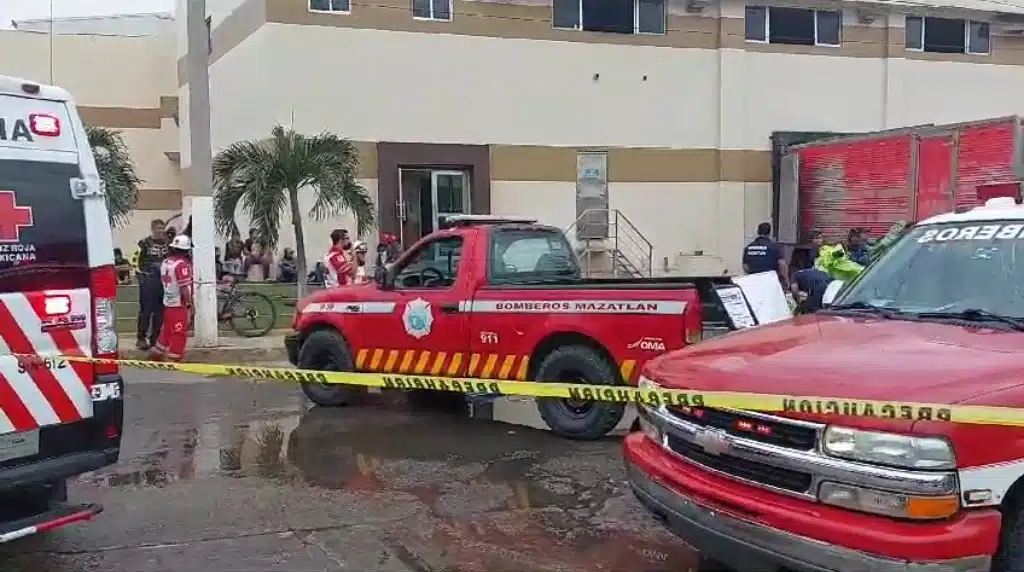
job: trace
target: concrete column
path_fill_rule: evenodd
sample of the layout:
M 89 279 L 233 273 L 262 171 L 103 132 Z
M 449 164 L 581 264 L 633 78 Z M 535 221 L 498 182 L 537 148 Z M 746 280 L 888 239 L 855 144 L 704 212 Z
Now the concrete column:
M 188 50 L 186 55 L 189 98 L 188 106 L 190 161 L 188 172 L 187 191 L 183 206 L 183 217 L 192 216 L 193 260 L 195 270 L 196 306 L 195 329 L 197 347 L 214 347 L 218 344 L 215 262 L 214 258 L 215 238 L 212 202 L 212 157 L 210 123 L 210 100 L 208 66 L 209 62 L 209 38 L 206 20 L 206 0 L 188 0 L 186 11 L 187 37 Z

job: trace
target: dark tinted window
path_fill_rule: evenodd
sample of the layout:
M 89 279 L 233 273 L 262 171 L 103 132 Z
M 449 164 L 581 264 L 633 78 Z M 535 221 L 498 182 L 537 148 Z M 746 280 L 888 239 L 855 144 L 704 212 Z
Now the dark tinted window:
M 71 196 L 70 179 L 80 177 L 78 165 L 70 164 L 13 160 L 0 160 L 0 292 L 88 287 L 89 281 L 89 270 L 86 227 L 82 201 Z
M 957 19 L 937 18 L 925 18 L 924 31 L 924 51 L 938 53 L 964 53 L 966 40 L 965 29 L 966 21 Z
M 769 12 L 769 43 L 775 43 L 801 45 L 815 45 L 815 12 L 811 10 L 794 8 L 770 7 Z
M 582 0 L 582 26 L 584 30 L 630 34 L 634 33 L 634 0 Z

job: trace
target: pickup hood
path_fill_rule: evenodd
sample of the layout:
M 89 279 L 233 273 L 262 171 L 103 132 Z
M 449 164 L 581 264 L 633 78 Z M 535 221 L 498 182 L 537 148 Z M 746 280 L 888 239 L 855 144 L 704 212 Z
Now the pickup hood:
M 874 400 L 894 400 L 953 404 L 1020 385 L 1024 382 L 1024 353 L 1019 350 L 1024 340 L 1024 333 L 980 328 L 967 328 L 954 324 L 817 314 L 720 337 L 652 360 L 645 369 L 645 376 L 668 388 L 714 391 L 754 392 Z

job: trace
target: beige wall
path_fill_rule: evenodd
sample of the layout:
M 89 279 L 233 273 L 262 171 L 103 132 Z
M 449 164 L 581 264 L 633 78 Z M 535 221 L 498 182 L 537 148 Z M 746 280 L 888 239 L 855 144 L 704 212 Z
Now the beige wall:
M 180 167 L 166 155 L 178 150 L 177 129 L 172 118 L 177 110 L 175 62 L 175 39 L 171 36 L 140 36 L 55 35 L 52 39 L 52 71 L 51 66 L 51 38 L 43 33 L 13 31 L 0 31 L 0 53 L 19 55 L 5 58 L 2 73 L 59 85 L 73 94 L 86 124 L 120 130 L 136 163 L 138 174 L 143 180 L 137 211 L 130 224 L 115 233 L 115 244 L 130 254 L 136 242 L 148 232 L 149 221 L 153 218 L 165 218 L 180 211 Z
M 277 122 L 311 133 L 329 129 L 357 141 L 490 144 L 493 212 L 530 215 L 563 227 L 575 219 L 575 151 L 609 148 L 610 201 L 640 227 L 655 245 L 655 267 L 666 257 L 672 266 L 737 271 L 741 247 L 758 222 L 771 218 L 769 136 L 773 130 L 868 131 L 921 123 L 962 121 L 1024 112 L 1024 37 L 995 34 L 991 56 L 941 55 L 906 52 L 902 27 L 906 14 L 876 12 L 873 23 L 861 23 L 853 9 L 844 12 L 843 46 L 836 48 L 752 44 L 743 40 L 743 2 L 728 0 L 701 15 L 685 13 L 682 0 L 671 0 L 667 34 L 626 36 L 552 29 L 546 0 L 490 1 L 456 0 L 453 22 L 420 22 L 394 0 L 362 0 L 350 14 L 309 13 L 306 0 L 247 0 L 226 17 L 219 6 L 210 67 L 213 150 L 240 139 L 263 136 Z M 946 11 L 945 15 L 986 19 L 986 14 Z

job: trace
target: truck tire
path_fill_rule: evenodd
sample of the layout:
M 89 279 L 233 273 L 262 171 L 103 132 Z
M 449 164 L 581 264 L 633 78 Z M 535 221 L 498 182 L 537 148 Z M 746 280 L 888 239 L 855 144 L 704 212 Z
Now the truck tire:
M 333 330 L 318 330 L 311 333 L 304 341 L 299 350 L 298 367 L 302 369 L 349 372 L 354 370 L 354 363 L 346 341 L 341 334 Z M 348 405 L 361 390 L 351 386 L 335 384 L 324 384 L 309 382 L 302 382 L 301 387 L 306 396 L 316 405 L 334 407 Z
M 993 559 L 991 567 L 991 572 L 1015 572 L 1019 570 L 1024 570 L 1024 507 L 1019 501 L 1009 505 L 1004 509 L 999 547 Z
M 594 440 L 603 437 L 621 421 L 625 411 L 625 403 L 589 402 L 574 403 L 567 399 L 539 398 L 536 401 L 539 414 L 551 430 L 556 434 L 567 438 L 581 440 Z M 565 346 L 554 350 L 544 358 L 538 367 L 535 378 L 539 381 L 562 382 L 570 383 L 574 382 L 598 385 L 618 385 L 619 375 L 614 365 L 598 352 L 586 346 Z

